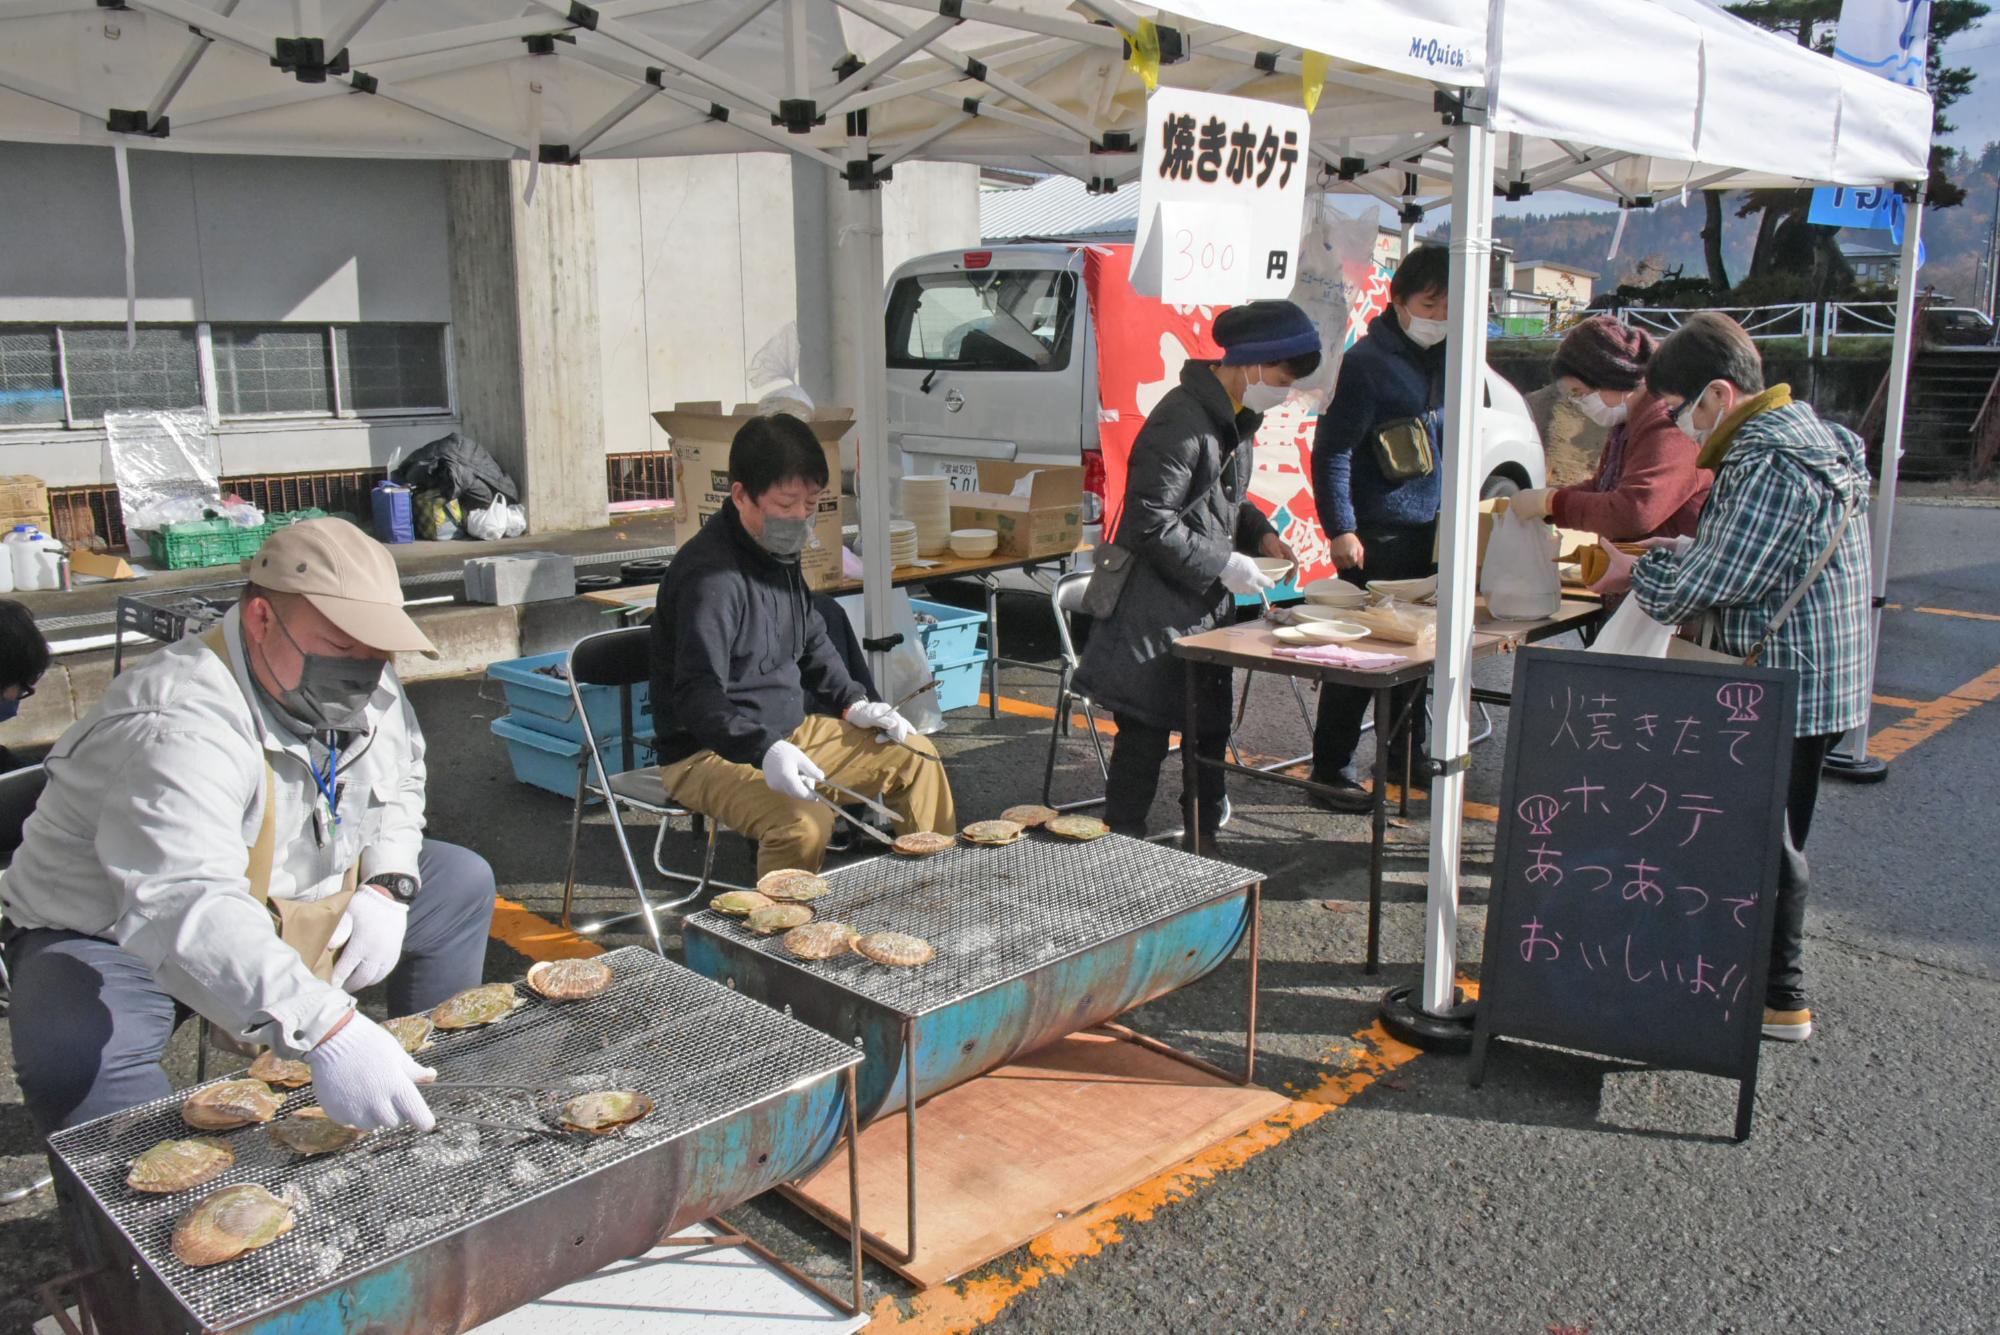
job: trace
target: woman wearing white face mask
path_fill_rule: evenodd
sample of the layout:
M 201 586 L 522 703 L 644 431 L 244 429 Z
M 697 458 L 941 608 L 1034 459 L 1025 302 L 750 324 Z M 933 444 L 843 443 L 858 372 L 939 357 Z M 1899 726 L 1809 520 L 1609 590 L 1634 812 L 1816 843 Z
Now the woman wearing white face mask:
M 1093 627 L 1076 675 L 1078 690 L 1113 714 L 1119 730 L 1110 762 L 1104 819 L 1117 832 L 1143 836 L 1172 732 L 1183 725 L 1186 673 L 1195 672 L 1200 698 L 1197 750 L 1218 759 L 1227 745 L 1232 697 L 1229 670 L 1187 663 L 1170 652 L 1173 640 L 1226 624 L 1234 615 L 1233 595 L 1251 595 L 1273 586 L 1251 557 L 1297 558 L 1249 496 L 1253 438 L 1267 412 L 1289 396 L 1291 383 L 1318 368 L 1321 336 L 1306 313 L 1291 302 L 1271 300 L 1232 308 L 1215 319 L 1213 333 L 1224 354 L 1220 362 L 1187 361 L 1176 386 L 1150 411 L 1133 447 L 1118 527 L 1112 544 L 1098 549 L 1091 593 L 1116 599 Z M 1198 806 L 1199 833 L 1212 839 L 1226 813 L 1224 771 L 1203 766 Z
M 1586 417 L 1609 431 L 1594 477 L 1582 485 L 1522 492 L 1509 503 L 1515 512 L 1529 518 L 1551 518 L 1561 527 L 1594 533 L 1613 543 L 1692 536 L 1714 479 L 1712 471 L 1697 466 L 1697 448 L 1675 424 L 1663 401 L 1644 386 L 1643 377 L 1655 343 L 1649 334 L 1604 315 L 1582 321 L 1566 335 L 1554 359 L 1553 372 L 1564 394 Z

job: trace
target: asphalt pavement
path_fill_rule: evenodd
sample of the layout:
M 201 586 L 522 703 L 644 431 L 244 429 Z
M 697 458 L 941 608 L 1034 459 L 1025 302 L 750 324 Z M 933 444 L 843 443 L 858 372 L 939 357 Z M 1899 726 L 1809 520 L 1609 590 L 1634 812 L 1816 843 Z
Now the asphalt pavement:
M 1807 1045 L 1765 1044 L 1752 1139 L 1732 1142 L 1733 1083 L 1517 1044 L 1497 1048 L 1482 1089 L 1468 1088 L 1464 1059 L 1403 1049 L 1374 1025 L 1381 990 L 1419 976 L 1427 804 L 1392 828 L 1382 974 L 1361 972 L 1368 831 L 1362 818 L 1325 815 L 1275 785 L 1238 783 L 1220 855 L 1265 874 L 1259 1082 L 1293 1096 L 1289 1112 L 957 1281 L 921 1294 L 872 1264 L 867 1276 L 877 1331 L 1108 1331 L 1795 1332 L 1992 1330 L 2000 1297 L 1994 1259 L 2000 1209 L 1990 1110 L 2000 1075 L 1989 1033 L 2000 1019 L 2000 928 L 1991 909 L 2000 746 L 2000 508 L 1907 504 L 1899 510 L 1874 724 L 1878 749 L 1895 753 L 1883 785 L 1826 785 L 1808 849 L 1815 874 L 1806 966 L 1819 1030 Z M 430 743 L 432 832 L 486 853 L 508 899 L 553 920 L 564 874 L 567 802 L 514 784 L 488 722 L 500 710 L 472 679 L 412 688 Z M 940 737 L 965 819 L 1037 796 L 1053 678 L 1009 668 L 1002 689 L 1016 713 L 955 712 Z M 1245 958 L 1134 1014 L 1133 1026 L 1226 1066 L 1243 1043 Z M 0 1325 L 26 1324 L 32 1286 L 67 1265 L 47 1195 L 0 1211 Z M 785 1254 L 830 1275 L 841 1252 L 824 1231 L 767 1197 L 744 1216 Z M 1290 692 L 1262 682 L 1239 742 L 1251 754 L 1284 757 L 1307 748 Z M 1460 962 L 1476 978 L 1494 825 L 1468 820 Z M 599 818 L 584 831 L 579 908 L 587 913 L 628 906 L 614 845 Z M 0 1078 L 0 1182 L 24 1180 L 36 1171 L 32 1137 L 12 1083 Z M 1047 661 L 1055 654 L 1044 605 L 1009 594 L 1002 611 L 1008 654 Z M 1470 809 L 1498 801 L 1500 741 L 1476 747 Z M 1057 796 L 1081 795 L 1095 778 L 1081 743 L 1065 742 Z M 488 976 L 519 977 L 524 956 L 496 938 Z M 1154 824 L 1173 829 L 1177 775 L 1167 776 Z M 725 848 L 725 875 L 749 872 L 744 849 Z M 1508 662 L 1481 664 L 1483 684 L 1506 685 Z M 187 1075 L 185 1031 L 169 1068 Z

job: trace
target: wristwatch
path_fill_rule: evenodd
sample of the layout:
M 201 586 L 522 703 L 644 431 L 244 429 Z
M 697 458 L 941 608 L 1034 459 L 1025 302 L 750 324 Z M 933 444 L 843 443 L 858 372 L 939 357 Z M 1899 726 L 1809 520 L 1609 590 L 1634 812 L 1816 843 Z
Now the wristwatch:
M 415 876 L 399 873 L 389 873 L 370 878 L 369 884 L 377 886 L 386 891 L 399 902 L 408 905 L 413 901 L 417 893 L 419 884 Z

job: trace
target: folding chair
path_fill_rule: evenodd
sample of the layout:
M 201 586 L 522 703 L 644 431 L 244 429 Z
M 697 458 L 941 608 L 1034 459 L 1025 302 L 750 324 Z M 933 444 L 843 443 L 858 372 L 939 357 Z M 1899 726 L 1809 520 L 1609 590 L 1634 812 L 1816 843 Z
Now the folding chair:
M 666 793 L 656 766 L 610 772 L 581 693 L 585 686 L 618 687 L 623 693 L 621 717 L 628 738 L 632 731 L 631 687 L 650 679 L 650 627 L 638 626 L 595 633 L 577 640 L 565 663 L 577 719 L 583 730 L 586 754 L 578 769 L 561 914 L 562 925 L 570 927 L 578 847 L 585 803 L 589 797 L 603 797 L 639 909 L 575 928 L 591 934 L 616 923 L 641 917 L 657 951 L 666 955 L 657 914 L 675 911 L 697 899 L 709 888 L 734 889 L 744 888 L 713 879 L 712 871 L 720 825 L 699 813 L 673 803 Z M 653 851 L 653 869 L 667 880 L 691 886 L 688 894 L 656 904 L 650 898 L 630 844 L 621 814 L 625 809 L 659 817 Z M 705 836 L 702 868 L 699 876 L 673 870 L 664 864 L 664 841 L 672 819 L 688 817 L 697 836 Z
M 1055 708 L 1046 759 L 1042 803 L 1060 811 L 1073 811 L 1103 804 L 1103 796 L 1058 804 L 1051 800 L 1058 741 L 1069 733 L 1072 704 L 1081 707 L 1101 777 L 1108 785 L 1108 761 L 1096 716 L 1096 706 L 1088 698 L 1072 690 L 1071 681 L 1080 660 L 1074 645 L 1069 617 L 1080 608 L 1092 571 L 1086 570 L 1066 573 L 1057 578 L 1050 591 L 1051 606 L 1058 637 L 1060 660 Z

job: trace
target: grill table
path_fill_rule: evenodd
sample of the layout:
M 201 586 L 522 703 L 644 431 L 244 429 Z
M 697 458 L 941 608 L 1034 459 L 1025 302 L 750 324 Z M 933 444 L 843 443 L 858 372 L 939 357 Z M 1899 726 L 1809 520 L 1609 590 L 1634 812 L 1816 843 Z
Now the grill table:
M 225 1133 L 193 1133 L 179 1118 L 185 1092 L 60 1132 L 49 1139 L 58 1195 L 79 1268 L 70 1278 L 99 1322 L 113 1331 L 456 1335 L 611 1263 L 646 1252 L 678 1231 L 818 1166 L 845 1133 L 853 1150 L 856 1050 L 635 946 L 607 954 L 615 982 L 600 997 L 557 1006 L 519 988 L 528 1005 L 489 1028 L 439 1034 L 423 1056 L 444 1081 L 530 1083 L 558 1093 L 432 1093 L 438 1131 L 378 1133 L 346 1153 L 299 1159 L 255 1126 Z M 209 1192 L 244 1181 L 303 1197 L 294 1228 L 274 1243 L 231 1262 L 195 1270 L 174 1259 L 168 1244 L 176 1220 Z M 171 1195 L 145 1195 L 123 1185 L 128 1160 L 162 1139 L 204 1134 L 223 1139 L 237 1156 L 231 1169 L 204 1186 Z M 551 1126 L 564 1098 L 600 1088 L 640 1088 L 656 1101 L 651 1115 L 610 1136 L 516 1134 L 450 1120 L 453 1112 L 491 1122 Z M 310 1085 L 287 1097 L 280 1117 L 315 1103 Z M 854 1313 L 861 1309 L 859 1241 L 851 1254 Z
M 1123 1037 L 1229 1079 L 1251 1083 L 1255 1061 L 1260 875 L 1249 870 L 1114 834 L 1083 844 L 1033 832 L 1005 848 L 960 846 L 929 858 L 882 857 L 829 873 L 830 893 L 813 904 L 818 919 L 844 922 L 860 933 L 891 929 L 922 937 L 936 948 L 936 959 L 915 969 L 876 965 L 856 953 L 829 961 L 797 961 L 784 950 L 781 936 L 759 937 L 726 915 L 704 910 L 686 920 L 684 939 L 688 965 L 834 1036 L 854 1038 L 866 1055 L 857 1077 L 859 1116 L 864 1125 L 900 1105 L 908 1128 L 907 1248 L 896 1248 L 852 1218 L 853 1231 L 890 1258 L 913 1261 L 917 1244 L 917 1103 L 1078 1030 L 1089 1028 L 1203 977 L 1228 959 L 1248 935 L 1250 956 L 1244 1070 L 1228 1073 L 1121 1027 L 1111 1027 Z

